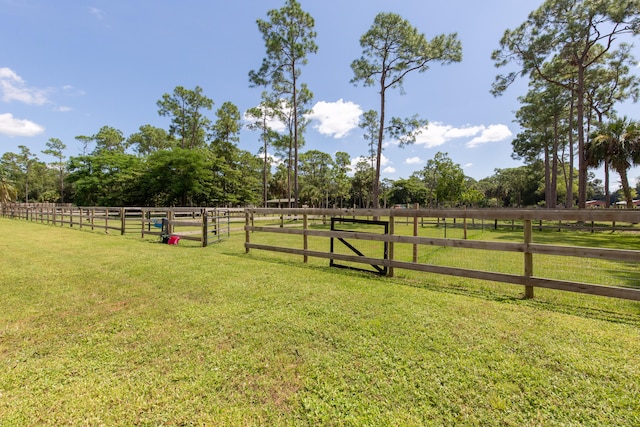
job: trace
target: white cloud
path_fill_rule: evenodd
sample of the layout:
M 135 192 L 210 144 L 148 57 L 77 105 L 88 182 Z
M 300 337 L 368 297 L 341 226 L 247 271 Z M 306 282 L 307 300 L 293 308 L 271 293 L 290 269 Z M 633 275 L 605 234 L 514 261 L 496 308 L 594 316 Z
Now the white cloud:
M 269 128 L 279 133 L 283 133 L 286 129 L 287 128 L 285 123 L 275 118 L 269 118 L 266 123 Z
M 28 120 L 14 118 L 11 113 L 0 114 L 0 134 L 11 136 L 26 136 L 26 137 L 38 135 L 44 132 L 44 128 L 37 124 Z
M 393 167 L 390 166 L 385 168 L 382 171 L 382 173 L 388 174 L 392 174 L 396 172 L 396 169 Z
M 363 112 L 359 106 L 352 102 L 344 102 L 342 98 L 335 102 L 329 102 L 321 101 L 315 104 L 312 113 L 306 116 L 308 119 L 318 121 L 314 126 L 321 134 L 331 136 L 335 138 L 343 138 L 352 130 L 358 127 L 359 118 Z
M 427 148 L 432 148 L 440 146 L 453 139 L 475 137 L 465 145 L 471 148 L 483 143 L 501 141 L 512 136 L 511 132 L 507 126 L 501 124 L 485 126 L 485 125 L 468 126 L 459 128 L 439 122 L 432 122 L 416 137 L 416 144 L 424 145 Z
M 17 101 L 32 105 L 43 105 L 50 102 L 47 96 L 49 89 L 40 89 L 27 86 L 25 81 L 11 69 L 5 67 L 0 69 L 0 93 L 3 101 L 6 102 Z
M 484 126 L 473 126 L 458 128 L 438 122 L 434 122 L 429 124 L 426 128 L 423 128 L 421 133 L 417 137 L 416 144 L 424 145 L 428 148 L 436 147 L 444 144 L 448 141 L 452 139 L 475 136 L 484 129 Z
M 495 125 L 490 125 L 485 129 L 484 129 L 480 135 L 474 138 L 465 145 L 470 148 L 478 146 L 478 145 L 490 142 L 498 142 L 507 139 L 513 135 L 512 133 L 506 125 L 499 124 Z
M 404 163 L 408 165 L 413 165 L 422 164 L 423 162 L 423 160 L 421 158 L 417 157 L 409 157 L 411 158 L 407 158 Z
M 4 68 L 0 68 L 0 79 L 7 79 L 21 81 L 23 80 L 12 70 L 6 67 L 2 67 Z
M 474 136 L 486 128 L 481 125 L 479 126 L 474 126 L 462 128 L 456 128 L 450 127 L 450 129 L 446 132 L 445 136 L 450 139 L 468 137 Z
M 444 144 L 447 140 L 445 136 L 446 132 L 452 127 L 436 122 L 430 124 L 425 128 L 423 128 L 421 133 L 417 136 L 416 140 L 416 144 L 424 145 L 428 148 L 436 147 Z
M 468 163 L 464 165 L 463 164 L 462 168 L 465 169 L 471 168 L 473 165 L 473 163 Z

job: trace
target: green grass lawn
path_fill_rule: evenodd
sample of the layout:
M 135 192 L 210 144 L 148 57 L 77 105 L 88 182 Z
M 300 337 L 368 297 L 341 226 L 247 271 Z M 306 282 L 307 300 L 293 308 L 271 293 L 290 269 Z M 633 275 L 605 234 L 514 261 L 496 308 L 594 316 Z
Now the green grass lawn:
M 409 274 L 392 279 L 327 267 L 327 260 L 312 260 L 305 266 L 299 257 L 256 251 L 244 254 L 242 232 L 217 245 L 199 249 L 196 241 L 170 246 L 139 238 L 56 227 L 0 218 L 0 425 L 150 425 L 370 425 L 374 426 L 453 425 L 547 426 L 551 425 L 640 426 L 640 303 L 536 289 L 536 299 L 523 301 L 521 287 L 429 275 Z

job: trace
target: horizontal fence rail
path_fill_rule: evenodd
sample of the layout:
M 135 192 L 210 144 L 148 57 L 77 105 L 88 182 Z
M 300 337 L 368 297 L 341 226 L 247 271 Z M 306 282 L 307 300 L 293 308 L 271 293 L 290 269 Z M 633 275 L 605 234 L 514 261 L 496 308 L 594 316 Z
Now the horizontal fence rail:
M 360 264 L 366 264 L 385 268 L 388 276 L 394 276 L 394 268 L 521 285 L 525 287 L 525 296 L 532 299 L 535 287 L 567 291 L 640 301 L 640 282 L 637 288 L 586 283 L 534 275 L 534 257 L 554 257 L 553 262 L 560 265 L 570 259 L 608 260 L 623 264 L 640 281 L 640 250 L 627 249 L 574 246 L 533 242 L 534 232 L 557 230 L 565 234 L 567 229 L 593 233 L 597 230 L 639 232 L 640 210 L 572 210 L 450 209 L 446 210 L 414 209 L 273 209 L 253 208 L 245 211 L 245 252 L 255 249 L 303 256 L 305 263 L 311 257 Z M 438 247 L 489 252 L 521 254 L 519 273 L 509 273 L 443 265 L 419 261 L 420 248 Z M 364 242 L 377 242 L 389 245 L 385 255 L 347 254 L 309 247 L 309 238 L 318 238 L 322 240 L 341 239 Z M 374 233 L 367 230 L 339 231 L 308 227 L 312 221 L 327 224 L 332 217 L 375 218 L 389 220 L 389 234 Z M 521 241 L 515 242 L 467 239 L 468 230 L 472 228 L 494 229 L 499 228 L 521 232 Z M 253 242 L 261 233 L 273 233 L 300 239 L 287 246 Z M 445 237 L 420 237 L 418 230 L 426 226 L 440 227 Z M 394 231 L 401 224 L 412 225 L 413 235 L 403 235 Z M 398 256 L 399 245 L 411 245 L 413 256 Z M 459 238 L 446 238 L 447 227 L 462 233 Z M 561 222 L 566 226 L 557 228 Z
M 56 226 L 65 226 L 117 234 L 138 233 L 144 238 L 150 236 L 165 240 L 170 236 L 176 236 L 181 239 L 200 242 L 203 247 L 230 237 L 231 225 L 235 221 L 239 231 L 244 219 L 244 209 L 174 207 L 169 208 L 127 207 L 77 207 L 72 205 L 7 203 L 0 206 L 0 212 L 3 217 L 26 220 Z M 160 225 L 164 218 L 167 229 L 164 233 Z

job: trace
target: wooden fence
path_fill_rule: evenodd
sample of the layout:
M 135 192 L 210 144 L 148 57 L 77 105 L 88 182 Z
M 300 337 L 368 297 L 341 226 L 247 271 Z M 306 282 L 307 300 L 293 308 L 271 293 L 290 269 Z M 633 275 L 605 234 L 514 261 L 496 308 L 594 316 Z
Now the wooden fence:
M 532 299 L 535 287 L 554 289 L 640 301 L 640 282 L 627 287 L 596 284 L 541 277 L 546 273 L 552 273 L 548 268 L 539 275 L 534 275 L 534 256 L 552 256 L 554 264 L 559 266 L 573 259 L 609 260 L 619 262 L 631 269 L 627 276 L 636 280 L 640 279 L 640 250 L 600 248 L 537 243 L 533 241 L 534 232 L 552 229 L 579 229 L 587 235 L 601 229 L 614 230 L 616 224 L 627 232 L 640 231 L 636 224 L 640 223 L 640 210 L 550 210 L 540 209 L 526 210 L 492 209 L 464 210 L 393 209 L 389 210 L 269 209 L 246 209 L 245 218 L 245 251 L 256 249 L 303 256 L 304 263 L 309 257 L 328 258 L 332 264 L 336 261 L 362 264 L 381 267 L 389 277 L 394 275 L 395 268 L 521 285 L 525 287 L 525 296 Z M 522 253 L 518 274 L 478 270 L 419 262 L 418 252 L 424 247 L 443 247 L 478 250 L 484 254 Z M 385 244 L 385 255 L 372 257 L 360 253 L 348 254 L 309 249 L 309 237 L 314 238 L 377 242 Z M 326 230 L 321 227 L 308 227 L 312 219 L 322 219 L 326 222 L 327 218 L 375 218 L 388 220 L 389 228 L 388 234 L 365 231 Z M 523 232 L 520 242 L 476 240 L 466 239 L 470 227 L 496 228 L 502 227 Z M 296 243 L 290 246 L 253 243 L 260 233 L 276 233 L 283 236 L 295 236 Z M 436 225 L 445 232 L 441 238 L 419 236 L 419 229 L 426 224 Z M 410 245 L 412 257 L 397 257 L 396 250 L 399 245 Z M 413 233 L 406 235 L 394 232 L 398 224 L 412 225 Z M 461 238 L 446 238 L 447 226 L 460 229 Z M 272 225 L 257 226 L 256 221 L 273 216 Z M 285 218 L 295 218 L 285 225 Z M 561 241 L 563 232 L 555 241 Z
M 123 235 L 127 233 L 140 233 L 141 237 L 156 236 L 160 239 L 173 235 L 177 236 L 181 239 L 200 242 L 203 247 L 229 237 L 232 230 L 231 225 L 234 217 L 238 224 L 243 220 L 243 209 L 234 209 L 177 207 L 167 208 L 132 207 L 77 207 L 70 205 L 42 204 L 25 204 L 10 203 L 1 205 L 0 210 L 3 217 L 25 220 L 57 226 L 67 226 L 73 228 L 96 230 L 108 233 L 114 232 Z M 162 219 L 166 220 L 167 230 L 162 230 Z

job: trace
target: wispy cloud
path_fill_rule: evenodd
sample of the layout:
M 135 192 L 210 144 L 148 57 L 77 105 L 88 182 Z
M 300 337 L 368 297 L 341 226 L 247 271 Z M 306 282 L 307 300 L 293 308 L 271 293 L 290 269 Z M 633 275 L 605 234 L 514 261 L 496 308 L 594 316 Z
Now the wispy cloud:
M 28 86 L 24 80 L 19 75 L 9 68 L 3 67 L 5 68 L 0 68 L 0 92 L 2 100 L 6 102 L 18 101 L 30 105 L 43 105 L 49 103 L 48 95 L 51 91 L 51 89 L 42 89 Z
M 358 127 L 359 118 L 363 112 L 360 106 L 350 101 L 346 102 L 341 99 L 337 101 L 333 102 L 320 101 L 313 106 L 313 112 L 306 117 L 316 122 L 313 127 L 321 134 L 330 136 L 337 139 L 345 137 L 352 130 Z
M 405 159 L 405 161 L 404 163 L 408 165 L 416 165 L 424 163 L 422 162 L 424 161 L 420 158 L 416 156 L 417 157 L 412 157 Z
M 73 86 L 70 85 L 66 85 L 62 87 L 62 91 L 64 95 L 72 97 L 76 97 L 85 96 L 86 92 Z
M 24 136 L 28 137 L 40 134 L 44 132 L 44 128 L 41 126 L 33 122 L 28 120 L 15 118 L 11 113 L 0 114 L 0 134 L 11 136 Z
M 91 7 L 88 9 L 90 14 L 94 16 L 98 19 L 100 20 L 104 19 L 105 15 L 105 12 L 102 10 L 98 8 L 94 7 Z

